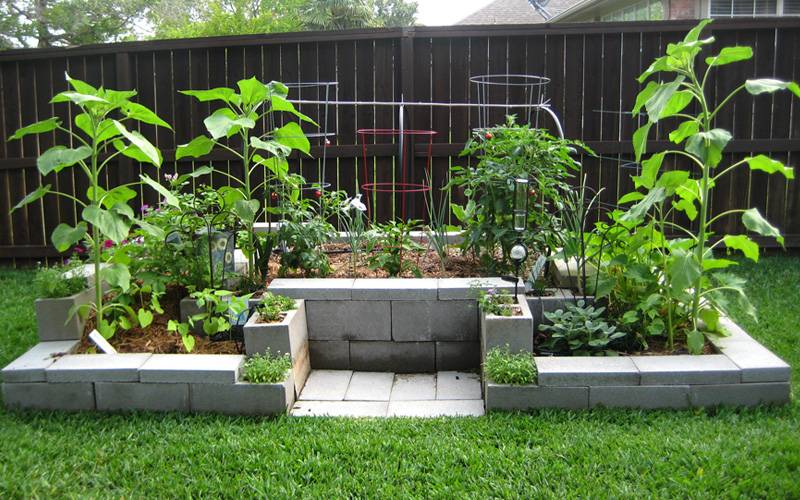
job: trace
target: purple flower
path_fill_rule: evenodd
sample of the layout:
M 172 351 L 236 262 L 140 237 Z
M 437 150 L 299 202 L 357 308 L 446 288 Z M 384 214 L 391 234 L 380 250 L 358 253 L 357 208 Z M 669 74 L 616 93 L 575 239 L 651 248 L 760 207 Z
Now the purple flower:
M 113 247 L 113 241 L 109 239 L 108 239 L 104 241 L 103 245 L 105 249 L 109 249 Z
M 144 213 L 151 208 L 150 207 L 148 204 L 143 204 L 141 207 L 140 211 L 143 213 Z

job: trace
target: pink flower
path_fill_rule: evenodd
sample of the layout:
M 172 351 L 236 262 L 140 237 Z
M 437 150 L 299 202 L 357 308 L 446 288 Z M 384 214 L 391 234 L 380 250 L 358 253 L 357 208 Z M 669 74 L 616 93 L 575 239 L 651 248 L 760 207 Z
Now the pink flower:
M 151 208 L 150 207 L 148 204 L 143 204 L 140 209 L 142 213 L 144 213 Z
M 105 249 L 109 249 L 113 247 L 113 241 L 109 239 L 108 239 L 104 241 L 103 246 Z
M 80 254 L 84 254 L 86 250 L 81 246 L 77 246 L 74 248 L 74 252 L 80 255 Z

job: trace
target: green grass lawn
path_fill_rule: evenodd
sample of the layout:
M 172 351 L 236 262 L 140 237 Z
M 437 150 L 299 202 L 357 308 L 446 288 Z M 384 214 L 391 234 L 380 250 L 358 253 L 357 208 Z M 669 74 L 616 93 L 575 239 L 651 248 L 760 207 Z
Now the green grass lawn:
M 110 415 L 106 414 L 10 413 L 0 410 L 0 498 L 69 496 L 158 497 L 218 496 L 279 498 L 297 495 L 328 498 L 341 496 L 442 497 L 562 497 L 566 496 L 621 497 L 800 497 L 800 405 L 796 401 L 786 407 L 739 410 L 681 411 L 544 411 L 533 414 L 493 414 L 483 418 L 419 420 L 262 419 L 162 414 Z M 749 291 L 761 317 L 758 324 L 736 317 L 749 332 L 792 365 L 795 396 L 800 378 L 800 257 L 765 257 L 757 268 L 745 263 L 737 271 L 749 279 Z M 5 365 L 36 342 L 30 271 L 0 270 L 0 367 Z

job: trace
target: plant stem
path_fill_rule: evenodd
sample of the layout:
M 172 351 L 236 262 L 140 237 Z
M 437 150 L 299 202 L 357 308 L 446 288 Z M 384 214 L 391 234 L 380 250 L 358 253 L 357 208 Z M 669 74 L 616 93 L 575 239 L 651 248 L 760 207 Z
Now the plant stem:
M 707 237 L 706 233 L 708 217 L 708 204 L 709 188 L 710 166 L 705 161 L 702 167 L 701 193 L 700 200 L 700 218 L 697 245 L 695 250 L 700 272 L 698 278 L 695 280 L 691 316 L 693 329 L 697 331 L 697 321 L 699 313 L 700 300 L 701 296 L 701 286 L 703 275 L 703 265 L 705 253 L 705 246 Z M 702 88 L 697 81 L 693 74 L 693 78 L 696 86 L 696 95 L 701 105 L 702 109 L 703 118 L 701 126 L 706 133 L 711 129 L 711 117 L 709 113 L 708 106 Z M 706 148 L 709 146 L 709 140 L 705 138 Z
M 103 319 L 103 295 L 101 283 L 100 269 L 101 251 L 101 242 L 98 228 L 93 226 L 92 229 L 92 236 L 94 256 L 94 271 L 96 318 L 97 325 L 98 327 Z M 97 125 L 96 118 L 90 114 L 92 117 L 92 152 L 91 175 L 92 195 L 91 206 L 99 207 L 99 193 L 98 156 Z

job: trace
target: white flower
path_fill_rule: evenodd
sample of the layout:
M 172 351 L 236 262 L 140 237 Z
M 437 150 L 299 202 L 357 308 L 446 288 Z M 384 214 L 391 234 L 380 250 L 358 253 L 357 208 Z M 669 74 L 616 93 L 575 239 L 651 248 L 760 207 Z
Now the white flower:
M 345 201 L 346 209 L 349 210 L 354 208 L 362 212 L 366 212 L 367 208 L 365 204 L 361 200 L 362 194 L 357 194 L 356 196 Z

